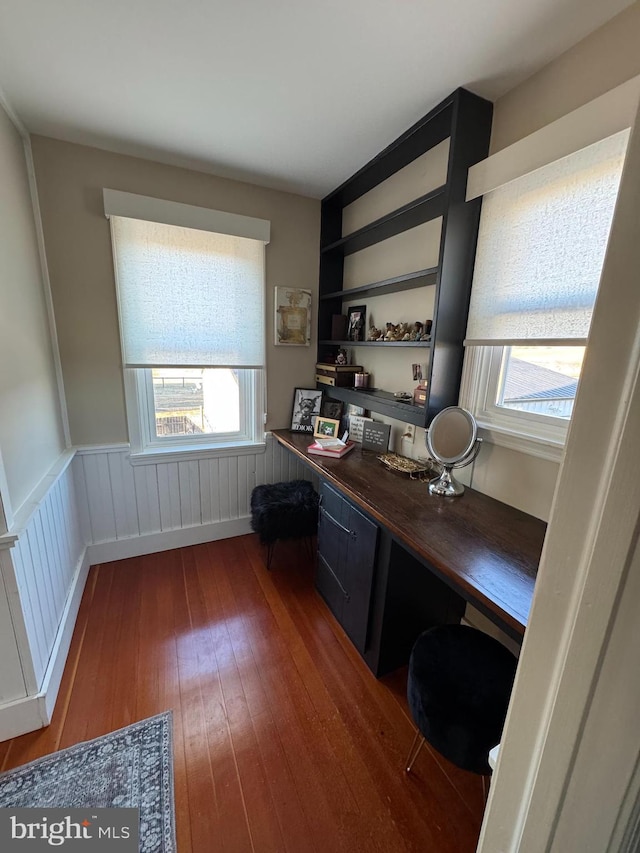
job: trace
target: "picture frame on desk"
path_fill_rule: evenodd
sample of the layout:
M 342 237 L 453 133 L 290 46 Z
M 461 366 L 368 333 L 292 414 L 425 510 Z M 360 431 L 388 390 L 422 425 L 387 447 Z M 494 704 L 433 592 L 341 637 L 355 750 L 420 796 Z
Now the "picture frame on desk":
M 315 420 L 314 430 L 313 434 L 315 438 L 338 438 L 339 428 L 340 430 L 340 421 L 335 419 L 319 416 Z
M 328 397 L 324 397 L 321 405 L 320 416 L 333 419 L 340 421 L 343 416 L 344 405 L 342 401 L 332 399 Z
M 290 430 L 293 432 L 313 434 L 314 428 L 315 418 L 320 414 L 321 410 L 323 395 L 322 390 L 302 388 L 294 388 L 294 395 Z

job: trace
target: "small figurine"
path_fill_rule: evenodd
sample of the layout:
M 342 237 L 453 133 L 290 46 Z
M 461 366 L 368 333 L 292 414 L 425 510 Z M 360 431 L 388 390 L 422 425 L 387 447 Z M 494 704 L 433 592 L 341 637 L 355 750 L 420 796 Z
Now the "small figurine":
M 340 348 L 336 356 L 335 363 L 338 365 L 347 365 L 347 354 L 345 349 Z

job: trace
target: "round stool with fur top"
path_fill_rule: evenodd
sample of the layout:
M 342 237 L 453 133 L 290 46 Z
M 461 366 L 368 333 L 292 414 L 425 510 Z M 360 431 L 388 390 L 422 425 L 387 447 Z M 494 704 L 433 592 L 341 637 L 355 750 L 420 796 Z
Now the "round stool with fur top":
M 500 741 L 518 661 L 513 654 L 494 638 L 472 627 L 461 625 L 441 625 L 430 629 L 421 634 L 414 645 L 409 664 L 407 694 L 410 710 L 418 729 L 405 768 L 410 770 L 425 740 L 447 759 L 460 768 L 485 776 L 492 772 L 488 763 L 489 751 Z

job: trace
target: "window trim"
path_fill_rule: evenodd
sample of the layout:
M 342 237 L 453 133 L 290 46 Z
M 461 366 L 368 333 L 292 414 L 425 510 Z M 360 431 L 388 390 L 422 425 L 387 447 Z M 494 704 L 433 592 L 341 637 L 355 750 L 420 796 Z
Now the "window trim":
M 496 399 L 499 384 L 503 352 L 505 348 L 501 346 L 467 346 L 465 353 L 460 393 L 460 405 L 470 410 L 478 422 L 481 436 L 490 443 L 558 463 L 562 459 L 570 422 L 562 419 L 498 407 L 492 401 Z
M 260 453 L 266 450 L 264 391 L 265 370 L 253 370 L 253 381 L 248 377 L 242 382 L 241 393 L 244 397 L 245 413 L 245 433 L 223 435 L 218 439 L 213 439 L 209 436 L 197 437 L 181 437 L 151 440 L 151 417 L 155 418 L 155 410 L 149 397 L 151 369 L 123 368 L 125 401 L 130 443 L 130 460 L 132 465 L 153 464 L 164 461 L 186 461 L 199 459 Z

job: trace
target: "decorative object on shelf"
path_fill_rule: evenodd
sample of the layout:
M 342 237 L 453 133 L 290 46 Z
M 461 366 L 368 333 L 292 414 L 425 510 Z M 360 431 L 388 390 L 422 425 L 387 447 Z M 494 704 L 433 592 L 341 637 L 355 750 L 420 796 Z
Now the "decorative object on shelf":
M 322 400 L 320 416 L 338 420 L 342 419 L 344 405 L 342 401 L 336 400 L 326 397 Z
M 426 380 L 418 384 L 414 390 L 413 395 L 413 403 L 417 405 L 423 405 L 426 403 L 427 391 L 427 385 Z
M 415 362 L 412 366 L 412 375 L 414 381 L 419 381 L 423 380 L 423 365 Z
M 354 375 L 362 372 L 363 368 L 357 365 L 318 363 L 316 366 L 316 371 L 315 378 L 317 383 L 337 387 L 353 387 L 354 383 Z
M 347 338 L 348 340 L 357 342 L 365 340 L 366 306 L 356 306 L 348 309 L 348 323 Z
M 376 327 L 373 322 L 373 318 L 371 316 L 369 324 L 369 329 L 367 337 L 367 341 L 376 341 L 384 339 L 384 332 Z
M 302 289 L 281 287 L 276 287 L 274 300 L 275 306 L 275 345 L 309 346 L 311 338 L 311 291 Z
M 344 348 L 340 348 L 336 355 L 336 359 L 335 363 L 338 365 L 347 365 L 348 361 L 347 354 L 346 350 Z
M 362 450 L 369 450 L 387 452 L 388 448 L 391 428 L 391 424 L 385 424 L 372 421 L 364 422 L 363 430 L 362 445 Z
M 402 402 L 409 402 L 412 400 L 412 396 L 410 393 L 403 391 L 394 392 L 394 398 Z
M 322 390 L 313 389 L 295 388 L 294 395 L 291 425 L 291 431 L 307 433 L 313 433 L 315 417 L 320 413 L 323 394 Z
M 347 335 L 348 321 L 348 316 L 341 314 L 336 315 L 332 315 L 331 322 L 331 338 L 335 341 L 344 341 Z
M 370 378 L 370 374 L 366 372 L 363 372 L 354 374 L 354 387 L 359 388 L 364 388 L 368 387 Z
M 452 469 L 464 467 L 474 461 L 479 452 L 482 440 L 477 434 L 477 424 L 472 414 L 462 407 L 454 406 L 443 409 L 433 420 L 428 431 L 426 441 L 430 455 L 443 469 L 441 475 L 430 482 L 429 492 L 435 495 L 452 497 L 462 495 L 465 487 L 456 481 L 452 473 Z
M 340 421 L 336 419 L 320 416 L 315 418 L 313 433 L 315 438 L 325 439 L 329 438 L 333 439 L 337 439 L 340 426 Z
M 360 442 L 362 441 L 363 435 L 364 423 L 372 421 L 372 418 L 358 415 L 349 415 L 349 430 L 350 438 L 355 441 Z
M 377 457 L 388 470 L 404 474 L 408 474 L 410 479 L 424 479 L 424 476 L 432 470 L 428 460 L 416 460 L 391 452 L 380 455 Z

